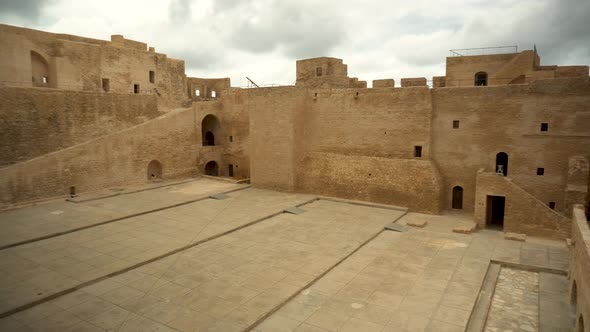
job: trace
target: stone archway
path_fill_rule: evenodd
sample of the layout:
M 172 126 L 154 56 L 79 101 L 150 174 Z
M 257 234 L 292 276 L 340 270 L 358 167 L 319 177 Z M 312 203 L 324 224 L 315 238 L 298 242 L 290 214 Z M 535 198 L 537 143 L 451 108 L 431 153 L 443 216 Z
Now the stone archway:
M 215 146 L 215 138 L 221 137 L 221 128 L 220 123 L 217 117 L 211 114 L 209 114 L 203 118 L 201 125 L 202 139 L 202 146 Z
M 219 174 L 219 167 L 216 161 L 209 161 L 205 166 L 205 174 L 211 176 L 218 176 Z

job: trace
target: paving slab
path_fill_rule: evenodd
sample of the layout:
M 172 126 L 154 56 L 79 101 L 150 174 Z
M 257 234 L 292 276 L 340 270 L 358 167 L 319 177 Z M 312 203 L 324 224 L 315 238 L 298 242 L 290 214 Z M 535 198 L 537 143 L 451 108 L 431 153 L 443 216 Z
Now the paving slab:
M 1 301 L 0 314 L 40 300 L 88 282 L 126 269 L 169 253 L 202 240 L 222 234 L 273 214 L 280 213 L 287 207 L 313 200 L 313 196 L 294 194 L 287 194 L 264 190 L 249 188 L 227 194 L 228 198 L 224 200 L 208 199 L 91 228 L 7 249 L 0 251 L 0 295 Z
M 416 220 L 428 219 L 429 223 L 427 228 L 409 228 L 407 232 L 384 232 L 257 325 L 253 331 L 271 331 L 274 325 L 267 322 L 289 321 L 281 331 L 345 331 L 349 330 L 406 331 L 464 331 L 477 299 L 491 259 L 505 257 L 514 257 L 517 262 L 529 261 L 527 250 L 538 250 L 549 257 L 551 252 L 560 259 L 562 254 L 567 254 L 566 244 L 555 241 L 540 241 L 533 247 L 526 243 L 504 240 L 502 232 L 482 230 L 468 236 L 451 232 L 453 228 L 470 223 L 467 216 L 453 213 L 437 216 L 409 213 L 395 223 L 403 225 Z M 548 259 L 542 263 L 548 268 L 552 264 Z
M 6 324 L 22 324 L 28 328 L 39 329 L 57 321 L 67 327 L 85 323 L 102 330 L 139 330 L 143 331 L 164 330 L 190 331 L 201 330 L 241 331 L 299 292 L 306 285 L 383 230 L 383 226 L 401 215 L 403 211 L 397 211 L 319 200 L 305 206 L 306 213 L 297 215 L 283 213 L 253 225 L 89 286 L 5 318 Z M 295 328 L 301 324 L 297 320 L 285 317 L 278 317 L 267 323 L 268 327 Z M 325 297 L 311 295 L 304 303 L 319 306 Z M 367 326 L 360 317 L 358 322 L 349 322 L 350 328 Z M 222 208 L 217 213 L 232 212 Z M 260 203 L 269 201 L 258 196 Z M 367 311 L 366 315 L 372 315 L 374 311 Z M 229 200 L 215 202 L 223 203 Z
M 68 202 L 64 200 L 54 201 L 23 208 L 0 212 L 0 248 L 85 227 L 128 216 L 187 202 L 206 197 L 211 194 L 248 187 L 246 185 L 201 178 L 189 182 L 121 195 L 88 201 L 80 203 Z

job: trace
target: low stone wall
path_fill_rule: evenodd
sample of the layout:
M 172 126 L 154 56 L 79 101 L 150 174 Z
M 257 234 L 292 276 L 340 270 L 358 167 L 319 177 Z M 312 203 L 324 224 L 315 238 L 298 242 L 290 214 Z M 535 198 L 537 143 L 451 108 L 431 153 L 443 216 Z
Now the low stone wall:
M 584 213 L 583 205 L 574 205 L 573 210 L 569 268 L 569 274 L 571 282 L 571 301 L 576 304 L 576 331 L 590 331 L 590 229 Z M 584 329 L 582 330 L 580 326 L 582 320 L 584 323 Z

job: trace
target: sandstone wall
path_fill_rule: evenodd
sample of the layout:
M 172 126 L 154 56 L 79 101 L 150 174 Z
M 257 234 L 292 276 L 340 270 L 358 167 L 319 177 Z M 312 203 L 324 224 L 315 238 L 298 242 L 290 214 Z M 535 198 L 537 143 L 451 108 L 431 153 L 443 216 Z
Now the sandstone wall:
M 108 188 L 142 183 L 148 181 L 147 167 L 151 160 L 158 160 L 162 165 L 164 179 L 196 175 L 197 149 L 194 143 L 198 141 L 195 111 L 189 110 L 178 110 L 131 128 L 17 164 L 0 169 L 0 207 L 23 202 L 67 195 L 71 186 L 75 186 L 78 192 L 88 192 Z
M 186 77 L 184 73 L 184 61 L 169 58 L 165 55 L 148 49 L 146 44 L 125 39 L 121 36 L 112 36 L 112 42 L 61 34 L 56 34 L 4 25 L 0 25 L 0 37 L 4 47 L 0 49 L 0 85 L 31 87 L 32 70 L 31 52 L 37 53 L 47 62 L 49 73 L 47 87 L 60 89 L 104 92 L 105 88 L 102 80 L 108 80 L 108 92 L 131 94 L 135 93 L 135 85 L 138 85 L 138 94 L 154 94 L 163 110 L 177 107 L 188 98 L 186 91 Z M 150 78 L 150 70 L 154 74 Z
M 490 171 L 495 170 L 496 154 L 503 151 L 509 155 L 508 175 L 517 184 L 546 204 L 555 202 L 557 211 L 564 213 L 569 209 L 564 200 L 568 174 L 568 160 L 573 156 L 590 157 L 590 137 L 586 125 L 590 120 L 590 113 L 587 107 L 590 94 L 590 78 L 558 79 L 537 81 L 527 85 L 432 89 L 432 96 L 434 111 L 432 130 L 432 158 L 440 168 L 444 183 L 443 207 L 451 207 L 452 189 L 455 185 L 463 187 L 464 210 L 472 211 L 474 206 L 475 178 L 477 171 L 482 168 Z M 540 131 L 541 123 L 548 123 L 548 131 Z M 544 168 L 544 176 L 537 175 L 537 168 Z M 459 128 L 452 128 L 455 120 L 459 121 Z
M 156 97 L 152 95 L 108 94 L 90 92 L 72 91 L 38 88 L 24 88 L 0 87 L 0 162 L 0 166 L 4 166 L 36 157 L 74 145 L 133 126 L 154 118 L 162 114 L 157 107 Z
M 249 138 L 249 122 L 248 109 L 245 97 L 247 90 L 236 89 L 234 90 L 226 90 L 220 99 L 214 100 L 193 102 L 198 135 L 197 140 L 194 144 L 198 150 L 198 156 L 197 167 L 201 173 L 205 173 L 205 167 L 208 162 L 213 161 L 217 163 L 219 168 L 218 176 L 230 177 L 229 170 L 230 164 L 233 170 L 233 177 L 237 179 L 245 179 L 250 177 Z M 214 146 L 205 146 L 202 141 L 201 128 L 203 120 L 207 115 L 213 115 L 218 119 L 220 127 L 216 137 Z
M 584 213 L 583 205 L 576 205 L 573 209 L 571 240 L 572 244 L 570 248 L 569 274 L 572 287 L 572 300 L 576 305 L 576 321 L 579 325 L 580 317 L 584 317 L 585 331 L 589 331 L 588 322 L 590 322 L 590 278 L 587 276 L 590 276 L 590 229 Z M 577 326 L 575 331 L 581 331 Z
M 542 202 L 512 182 L 510 178 L 498 175 L 493 172 L 478 172 L 477 177 L 477 189 L 475 197 L 475 205 L 474 220 L 482 229 L 486 224 L 486 203 L 488 195 L 499 196 L 505 196 L 505 205 L 503 230 L 507 232 L 523 233 L 528 235 L 563 240 L 570 236 L 571 226 L 570 222 L 567 218 L 551 209 Z
M 250 117 L 249 129 L 250 137 L 250 176 L 252 184 L 259 187 L 281 190 L 291 191 L 295 190 L 296 180 L 296 150 L 300 142 L 296 142 L 296 136 L 304 134 L 300 132 L 300 126 L 296 126 L 297 122 L 301 123 L 300 119 L 305 108 L 305 89 L 292 87 L 284 88 L 259 88 L 247 90 L 247 101 Z
M 432 109 L 429 89 L 425 87 L 409 89 L 301 89 L 295 88 L 249 89 L 250 125 L 251 177 L 253 185 L 282 190 L 291 190 L 408 206 L 419 211 L 434 213 L 440 212 L 440 178 L 435 164 L 430 161 L 430 122 Z M 422 157 L 414 157 L 415 146 L 422 146 Z

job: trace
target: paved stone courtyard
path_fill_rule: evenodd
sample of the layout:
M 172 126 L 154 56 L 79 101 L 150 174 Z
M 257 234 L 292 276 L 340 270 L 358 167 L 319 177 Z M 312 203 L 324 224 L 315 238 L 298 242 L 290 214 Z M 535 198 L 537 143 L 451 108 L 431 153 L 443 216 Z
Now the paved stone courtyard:
M 0 250 L 0 305 L 5 317 L 0 320 L 0 331 L 245 331 L 464 331 L 491 259 L 510 263 L 561 270 L 567 269 L 567 249 L 564 243 L 530 238 L 525 243 L 505 240 L 501 232 L 484 230 L 469 234 L 452 233 L 452 228 L 472 223 L 466 215 L 452 213 L 436 216 L 407 212 L 403 210 L 322 199 L 309 195 L 281 193 L 205 179 L 175 185 L 78 203 L 56 202 L 0 213 L 0 225 L 18 224 L 3 228 L 23 239 L 50 235 L 56 231 L 97 224 L 106 219 L 140 212 L 158 207 L 180 205 Z M 537 274 L 536 288 L 540 297 L 537 322 L 561 320 L 556 328 L 567 327 L 569 316 L 550 316 L 567 291 L 563 277 L 545 273 Z M 407 232 L 383 231 L 383 226 L 394 221 L 401 225 L 422 220 L 429 221 L 425 228 L 408 228 Z M 205 198 L 211 194 L 236 190 L 222 200 Z M 281 213 L 293 205 L 304 209 L 302 214 Z M 520 278 L 504 274 L 501 279 L 511 284 Z M 50 227 L 54 215 L 67 218 Z M 2 239 L 8 244 L 10 236 L 3 233 Z M 534 332 L 540 327 L 530 323 Z M 37 219 L 43 228 L 37 231 Z M 62 214 L 50 214 L 58 209 Z

